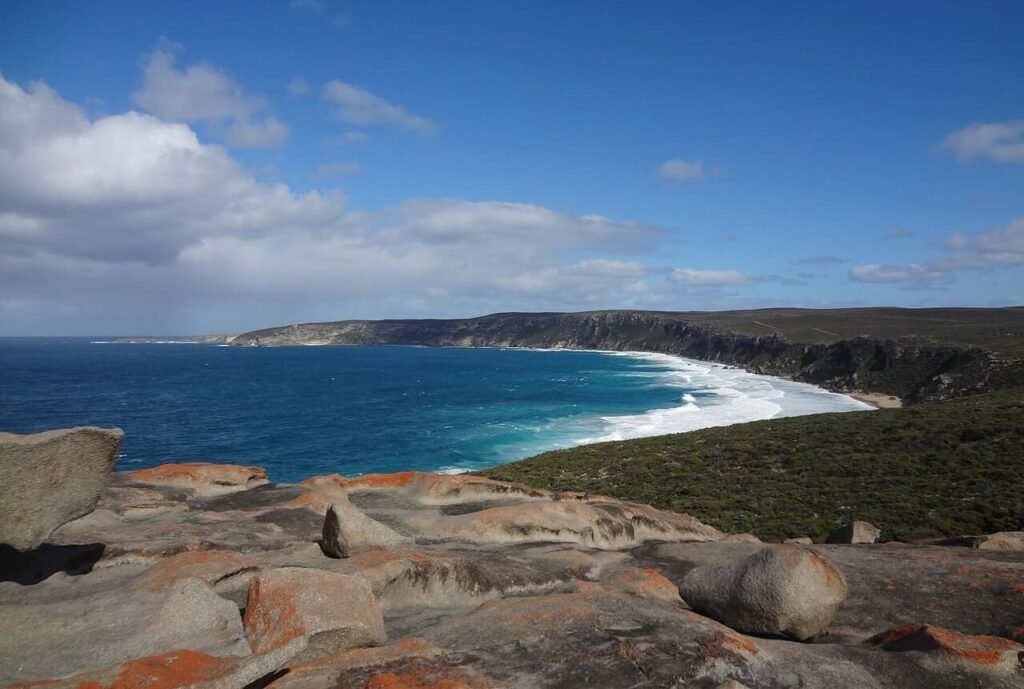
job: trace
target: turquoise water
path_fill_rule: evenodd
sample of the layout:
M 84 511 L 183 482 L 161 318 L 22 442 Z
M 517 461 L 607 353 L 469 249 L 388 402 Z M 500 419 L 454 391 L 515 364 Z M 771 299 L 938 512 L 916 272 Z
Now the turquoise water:
M 815 388 L 666 356 L 557 351 L 399 347 L 325 347 L 243 348 L 190 344 L 111 344 L 79 339 L 0 338 L 0 430 L 22 433 L 76 425 L 121 426 L 126 432 L 118 469 L 140 468 L 170 461 L 205 460 L 265 466 L 274 480 L 291 481 L 335 471 L 346 475 L 411 469 L 458 471 L 484 467 L 583 442 L 632 437 L 790 414 L 862 409 L 865 405 Z

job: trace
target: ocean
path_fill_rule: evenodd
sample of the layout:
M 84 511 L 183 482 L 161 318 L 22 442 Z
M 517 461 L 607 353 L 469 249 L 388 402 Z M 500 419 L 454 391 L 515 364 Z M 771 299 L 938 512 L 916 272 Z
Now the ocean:
M 446 348 L 383 346 L 255 348 L 192 344 L 121 344 L 82 338 L 0 338 L 0 431 L 25 433 L 78 425 L 120 426 L 126 433 L 117 469 L 130 470 L 172 461 L 232 462 L 265 467 L 273 480 L 290 482 L 325 473 L 357 474 L 409 470 L 459 472 L 492 466 L 548 450 L 592 442 L 640 437 L 782 416 L 871 409 L 867 404 L 811 386 L 748 373 L 742 370 L 660 354 L 551 350 Z

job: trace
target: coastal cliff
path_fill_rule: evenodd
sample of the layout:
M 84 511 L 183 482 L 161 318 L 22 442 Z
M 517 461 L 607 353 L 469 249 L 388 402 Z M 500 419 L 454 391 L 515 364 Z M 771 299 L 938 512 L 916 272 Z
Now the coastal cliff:
M 505 313 L 467 319 L 437 320 L 358 320 L 291 325 L 246 332 L 232 339 L 233 346 L 348 345 L 394 345 L 555 348 L 659 352 L 741 367 L 751 371 L 818 385 L 834 391 L 864 391 L 896 396 L 908 403 L 956 397 L 1024 385 L 1024 336 L 1024 308 L 942 310 L 876 309 L 814 310 L 788 309 L 702 313 L 611 311 L 571 313 Z

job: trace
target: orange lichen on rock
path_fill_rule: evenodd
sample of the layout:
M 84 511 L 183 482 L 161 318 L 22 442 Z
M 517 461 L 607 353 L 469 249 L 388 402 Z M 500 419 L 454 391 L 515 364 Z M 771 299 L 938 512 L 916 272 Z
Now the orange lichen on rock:
M 495 685 L 490 681 L 465 669 L 436 664 L 416 663 L 395 671 L 379 673 L 370 677 L 363 686 L 363 689 L 492 689 Z
M 144 483 L 153 483 L 184 487 L 206 487 L 216 489 L 243 489 L 267 482 L 266 470 L 260 467 L 198 462 L 165 465 L 129 472 L 125 474 L 128 479 Z
M 359 668 L 367 668 L 410 659 L 428 659 L 440 655 L 443 651 L 419 638 L 414 637 L 401 640 L 387 646 L 355 649 L 336 654 L 321 656 L 305 662 L 291 665 L 286 674 L 272 684 L 274 689 L 307 689 L 312 686 L 336 686 L 338 678 L 348 671 Z
M 732 632 L 718 631 L 708 636 L 700 638 L 697 642 L 704 656 L 708 658 L 720 658 L 724 656 L 739 654 L 743 655 L 750 654 L 756 654 L 761 651 L 760 647 L 751 639 Z
M 213 584 L 219 579 L 244 569 L 246 565 L 244 558 L 233 551 L 221 550 L 211 551 L 187 551 L 162 560 L 144 573 L 136 582 L 135 586 L 153 591 L 164 591 L 182 578 L 197 578 L 209 584 Z
M 936 652 L 952 660 L 973 665 L 997 665 L 1015 658 L 1017 653 L 1024 652 L 1024 645 L 1001 637 L 965 635 L 942 628 L 920 624 L 907 624 L 896 627 L 869 639 L 867 643 L 879 646 L 885 650 L 898 652 L 911 651 Z
M 980 562 L 972 566 L 965 566 L 957 568 L 952 575 L 954 579 L 962 582 L 970 589 L 977 590 L 994 586 L 1004 585 L 1011 591 L 1020 592 L 1024 591 L 1024 580 L 1018 570 L 1009 568 L 996 563 Z
M 651 568 L 632 568 L 621 571 L 613 580 L 613 584 L 621 590 L 645 598 L 670 602 L 681 602 L 678 590 L 678 586 L 665 577 L 659 570 Z
M 158 655 L 136 659 L 117 666 L 79 674 L 64 679 L 12 684 L 8 689 L 173 689 L 216 679 L 236 670 L 240 661 L 235 658 L 220 658 L 189 650 L 178 650 Z
M 261 652 L 282 646 L 290 641 L 307 633 L 307 629 L 296 607 L 296 598 L 298 594 L 298 586 L 288 587 L 278 583 L 268 586 L 261 583 L 260 577 L 254 577 L 249 586 L 247 598 L 244 626 L 246 633 L 254 652 Z

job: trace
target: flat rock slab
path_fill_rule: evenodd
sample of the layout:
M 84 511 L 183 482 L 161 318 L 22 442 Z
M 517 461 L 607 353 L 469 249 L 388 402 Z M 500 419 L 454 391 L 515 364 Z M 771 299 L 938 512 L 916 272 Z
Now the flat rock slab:
M 59 526 L 91 512 L 99 501 L 106 477 L 115 465 L 123 433 L 120 429 L 106 429 L 91 427 L 80 427 L 27 435 L 0 433 L 0 544 L 6 544 L 18 550 L 26 550 L 37 547 Z

